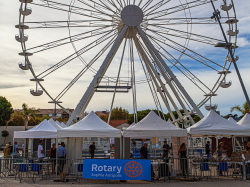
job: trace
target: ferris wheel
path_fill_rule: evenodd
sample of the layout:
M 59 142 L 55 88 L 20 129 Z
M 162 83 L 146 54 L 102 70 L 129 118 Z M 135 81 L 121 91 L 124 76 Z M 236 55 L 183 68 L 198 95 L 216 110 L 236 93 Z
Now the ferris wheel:
M 24 57 L 24 62 L 18 65 L 23 70 L 30 70 L 33 76 L 30 80 L 35 82 L 37 89 L 31 89 L 30 93 L 34 96 L 39 96 L 46 93 L 53 103 L 68 112 L 71 116 L 67 124 L 69 125 L 84 117 L 84 113 L 95 92 L 111 92 L 112 97 L 110 111 L 112 110 L 115 97 L 117 93 L 132 93 L 134 116 L 137 121 L 137 89 L 143 84 L 148 84 L 154 102 L 158 111 L 163 111 L 163 107 L 166 107 L 174 123 L 194 123 L 190 115 L 196 114 L 203 118 L 200 108 L 205 105 L 206 110 L 214 109 L 218 106 L 211 103 L 211 98 L 217 95 L 216 93 L 219 88 L 229 88 L 232 83 L 225 78 L 230 72 L 232 60 L 238 61 L 238 57 L 232 57 L 235 53 L 238 32 L 236 15 L 233 0 L 161 0 L 157 1 L 149 0 L 44 0 L 19 0 L 21 3 L 20 7 L 19 22 L 15 27 L 19 29 L 19 34 L 15 36 L 16 40 L 21 43 L 22 51 L 18 54 Z M 78 90 L 73 86 L 81 81 L 84 76 L 93 78 L 72 114 L 67 110 L 67 106 L 62 105 L 63 100 L 71 90 Z M 56 81 L 67 77 L 64 85 L 59 85 Z M 221 28 L 226 29 L 226 44 L 221 31 Z M 230 45 L 231 53 L 224 49 Z M 172 113 L 173 109 L 177 112 L 178 118 Z M 218 54 L 214 52 L 214 47 L 218 47 Z M 62 76 L 59 71 L 69 72 Z M 221 10 L 214 12 L 213 6 Z M 184 113 L 180 112 L 179 108 L 183 109 Z M 222 24 L 217 23 L 219 18 Z M 210 104 L 205 104 L 210 100 Z

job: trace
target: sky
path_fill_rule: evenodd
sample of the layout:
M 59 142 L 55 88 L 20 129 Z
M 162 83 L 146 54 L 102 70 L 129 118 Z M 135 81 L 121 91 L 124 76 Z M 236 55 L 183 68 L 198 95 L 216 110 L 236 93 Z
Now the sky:
M 23 103 L 27 103 L 30 107 L 43 108 L 53 108 L 53 105 L 47 102 L 51 100 L 45 93 L 39 97 L 35 97 L 30 94 L 30 89 L 35 89 L 36 85 L 29 79 L 33 78 L 31 72 L 21 70 L 18 66 L 19 62 L 24 62 L 24 58 L 18 55 L 21 50 L 21 45 L 15 39 L 15 35 L 19 33 L 15 26 L 19 20 L 19 1 L 10 0 L 8 1 L 0 1 L 0 62 L 1 66 L 0 71 L 0 95 L 5 97 L 11 102 L 14 109 L 19 109 Z M 236 55 L 240 55 L 237 63 L 248 93 L 250 92 L 250 83 L 249 74 L 250 70 L 249 59 L 250 55 L 249 51 L 250 45 L 250 3 L 246 0 L 234 1 L 238 23 L 239 32 L 237 42 L 239 47 L 236 51 Z M 220 88 L 216 93 L 219 95 L 213 98 L 212 103 L 218 104 L 218 109 L 223 116 L 230 113 L 230 107 L 237 105 L 241 105 L 246 101 L 233 66 L 231 68 L 232 73 L 228 75 L 227 81 L 232 80 L 232 86 L 226 89 Z M 80 71 L 84 67 L 83 62 L 77 58 L 59 70 L 46 77 L 45 81 L 42 83 L 52 97 L 57 96 L 61 91 Z M 54 49 L 36 53 L 30 58 L 34 71 L 38 74 L 52 65 L 60 61 L 74 52 L 73 46 L 69 44 Z M 30 29 L 26 32 L 29 38 L 25 45 L 29 48 L 43 44 L 47 42 L 58 40 L 69 36 L 69 32 L 67 28 L 53 29 Z M 62 99 L 62 105 L 66 108 L 75 108 L 77 104 L 86 90 L 94 75 L 92 71 L 87 71 Z M 68 14 L 64 12 L 46 8 L 39 7 L 34 5 L 29 5 L 32 9 L 32 14 L 26 17 L 26 22 L 49 21 L 66 21 L 68 18 Z M 209 87 L 212 87 L 218 78 L 218 74 L 210 69 L 205 67 L 190 60 L 187 56 L 183 55 L 180 62 L 188 68 Z M 198 53 L 218 63 L 223 64 L 225 60 L 226 50 L 221 50 L 209 45 L 190 41 L 188 47 Z M 138 110 L 149 109 L 154 109 L 155 107 L 149 87 L 146 83 L 136 85 L 137 101 L 137 106 Z M 96 93 L 85 111 L 109 110 L 112 98 L 112 93 Z M 173 68 L 172 70 L 197 105 L 202 99 L 204 94 L 191 84 L 180 72 Z M 201 25 L 193 25 L 192 32 L 198 34 L 219 39 L 223 39 L 218 24 L 207 26 L 203 24 Z M 187 12 L 177 13 L 175 17 L 181 17 L 185 14 L 188 17 L 209 17 L 212 13 L 211 4 L 194 8 Z M 122 107 L 129 110 L 131 114 L 133 110 L 132 91 L 127 93 L 116 94 L 114 106 Z M 120 61 L 122 51 L 120 48 L 106 74 L 116 78 Z M 144 73 L 138 57 L 135 54 L 135 72 L 137 81 L 145 79 Z M 105 46 L 101 44 L 81 56 L 87 63 Z M 75 41 L 75 47 L 77 50 L 101 36 Z M 90 28 L 75 27 L 70 30 L 70 34 L 73 35 L 85 32 Z M 128 62 L 124 62 L 121 77 L 129 77 L 128 69 L 130 68 Z M 166 50 L 176 58 L 178 58 L 180 54 L 171 48 L 164 45 Z M 92 67 L 98 69 L 102 61 L 105 57 L 106 51 Z M 170 28 L 178 29 L 186 31 L 192 29 L 188 26 L 174 26 Z M 71 14 L 70 20 L 82 20 L 83 18 L 78 15 Z M 180 38 L 174 38 L 177 42 L 184 45 L 186 41 Z M 170 1 L 165 7 L 173 6 L 178 1 Z M 222 4 L 222 0 L 215 3 L 217 9 Z M 125 51 L 125 55 L 124 59 L 128 61 L 128 51 Z M 205 116 L 207 112 L 202 106 L 201 110 Z M 166 107 L 162 104 L 163 111 L 167 113 Z M 75 2 L 75 6 L 82 6 L 79 2 Z M 64 0 L 59 2 L 67 3 L 71 1 Z M 37 26 L 33 22 L 28 26 Z M 36 4 L 42 1 L 34 0 Z M 176 105 L 180 108 L 179 104 Z

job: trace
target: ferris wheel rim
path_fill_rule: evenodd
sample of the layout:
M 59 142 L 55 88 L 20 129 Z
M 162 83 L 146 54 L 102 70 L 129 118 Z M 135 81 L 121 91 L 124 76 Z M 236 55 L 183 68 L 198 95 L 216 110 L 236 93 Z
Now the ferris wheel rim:
M 212 90 L 213 93 L 217 92 L 220 86 L 220 80 L 225 78 L 227 76 L 225 75 L 220 75 L 217 81 Z M 35 73 L 29 60 L 29 56 L 28 58 L 26 55 L 25 60 L 30 67 L 30 70 L 34 78 L 37 79 L 37 77 Z M 39 85 L 50 98 L 52 100 L 54 100 L 42 85 L 39 80 L 37 82 Z M 22 16 L 20 12 L 19 17 L 19 23 L 20 25 L 22 21 L 24 23 L 25 16 Z M 204 105 L 210 98 L 211 97 L 206 97 L 201 103 L 200 107 Z M 21 44 L 23 52 L 26 52 L 26 46 L 25 42 L 21 42 Z M 231 0 L 232 5 L 233 7 L 235 20 L 236 18 L 236 13 L 234 5 L 233 0 Z M 19 33 L 20 35 L 24 35 L 24 34 L 23 30 L 21 33 L 21 28 L 19 28 Z M 235 36 L 235 41 L 234 43 L 236 47 L 237 39 L 237 33 Z M 236 49 L 233 49 L 233 54 L 235 54 Z M 57 103 L 59 107 L 65 108 L 60 105 L 60 104 Z M 21 9 L 24 3 L 22 1 L 21 4 Z M 237 21 L 235 24 L 236 29 L 237 31 Z M 229 57 L 229 54 L 227 54 L 226 58 Z M 233 62 L 230 62 L 230 66 L 231 64 Z M 231 41 L 231 36 L 229 36 L 230 38 Z M 72 2 L 74 0 L 70 1 Z M 216 86 L 217 83 L 217 88 Z M 67 110 L 66 108 L 65 110 Z M 226 66 L 226 63 L 225 64 Z M 107 77 L 108 79 L 108 76 Z

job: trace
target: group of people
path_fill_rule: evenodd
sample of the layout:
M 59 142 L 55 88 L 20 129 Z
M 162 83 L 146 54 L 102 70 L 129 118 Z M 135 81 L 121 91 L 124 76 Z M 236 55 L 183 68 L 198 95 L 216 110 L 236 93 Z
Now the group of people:
M 51 148 L 49 149 L 48 158 L 50 158 L 52 163 L 53 163 L 52 168 L 52 173 L 55 173 L 56 162 L 56 158 L 58 155 L 58 172 L 61 173 L 63 172 L 64 166 L 66 162 L 65 157 L 66 159 L 66 154 L 65 143 L 63 142 L 61 142 L 61 146 L 56 149 L 56 145 L 57 144 L 53 143 Z M 39 143 L 38 147 L 37 156 L 39 160 L 39 163 L 43 163 L 43 161 L 45 157 L 45 152 L 43 148 L 43 140 L 40 140 Z M 39 171 L 40 173 L 40 168 Z
M 15 158 L 15 155 L 19 154 L 18 146 L 16 140 L 14 143 L 14 153 L 13 150 L 13 146 L 11 146 L 11 142 L 10 142 L 7 144 L 5 146 L 3 150 L 5 163 L 5 168 L 6 170 L 9 166 L 9 158 L 10 160 L 12 153 Z

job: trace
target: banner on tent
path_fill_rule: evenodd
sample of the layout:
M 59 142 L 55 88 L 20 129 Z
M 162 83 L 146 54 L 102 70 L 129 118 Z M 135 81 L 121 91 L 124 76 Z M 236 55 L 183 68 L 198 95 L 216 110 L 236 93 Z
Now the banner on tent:
M 151 181 L 151 160 L 130 160 L 116 159 L 112 160 L 96 159 L 86 159 L 84 160 L 83 169 L 83 178 L 91 179 L 95 179 L 116 180 L 146 180 Z

